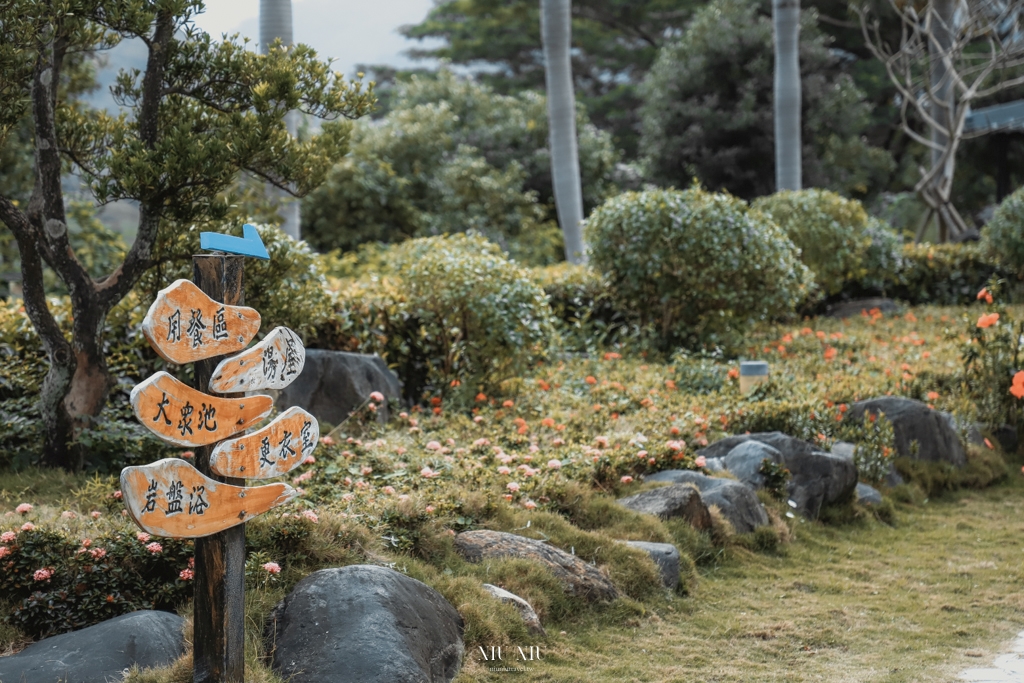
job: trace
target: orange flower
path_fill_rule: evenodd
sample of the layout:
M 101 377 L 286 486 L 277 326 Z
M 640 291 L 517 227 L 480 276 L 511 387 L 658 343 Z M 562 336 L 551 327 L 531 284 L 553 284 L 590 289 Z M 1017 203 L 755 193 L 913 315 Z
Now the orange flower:
M 1014 376 L 1012 382 L 1012 386 L 1010 390 L 1010 393 L 1019 399 L 1024 397 L 1024 371 L 1018 371 Z
M 984 329 L 990 327 L 998 322 L 1000 317 L 999 313 L 991 313 L 980 316 L 977 323 L 977 327 Z
M 671 390 L 675 390 L 677 387 L 676 388 L 676 384 L 673 379 L 672 381 L 671 379 L 665 381 L 665 385 L 667 389 Z
M 510 408 L 514 407 L 514 402 L 511 400 L 505 400 L 501 405 L 505 408 Z
M 813 330 L 809 327 L 805 327 L 800 330 L 800 334 L 802 335 L 806 335 L 813 334 Z
M 537 382 L 538 387 L 543 391 L 549 391 L 550 387 L 549 383 L 541 379 L 538 379 Z
M 541 422 L 542 426 L 547 427 L 554 427 L 556 422 L 552 419 L 554 418 L 546 417 L 548 418 L 544 418 Z
M 621 354 L 613 352 L 609 352 L 604 354 L 603 358 L 607 361 L 619 359 L 621 358 Z
M 927 394 L 927 398 L 931 401 L 938 400 L 939 396 L 938 392 L 933 391 L 929 391 Z
M 827 360 L 833 360 L 837 354 L 837 350 L 833 347 L 828 347 L 824 353 L 824 358 Z
M 475 400 L 478 402 L 483 402 L 487 400 L 487 396 L 483 393 L 481 392 L 476 395 Z
M 821 339 L 825 339 L 826 335 L 827 334 L 823 331 L 818 331 L 816 334 L 817 338 Z
M 439 397 L 433 397 L 429 400 L 432 406 L 437 406 L 441 405 L 442 401 L 443 400 Z
M 978 293 L 976 299 L 980 300 L 984 299 L 989 304 L 993 303 L 993 297 L 991 293 L 986 288 L 982 288 Z
M 728 372 L 728 376 L 730 379 L 734 379 L 739 377 L 739 370 L 736 368 L 731 368 Z
M 595 385 L 597 382 L 596 378 L 592 376 L 587 376 L 585 379 L 586 384 Z

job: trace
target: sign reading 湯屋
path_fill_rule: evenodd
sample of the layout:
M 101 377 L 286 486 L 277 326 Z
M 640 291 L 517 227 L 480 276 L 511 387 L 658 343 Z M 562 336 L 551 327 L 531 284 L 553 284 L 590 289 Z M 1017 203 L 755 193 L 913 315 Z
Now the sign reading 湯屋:
M 266 479 L 286 474 L 301 464 L 307 456 L 311 455 L 319 440 L 319 425 L 314 417 L 300 407 L 291 407 L 267 426 L 251 434 L 217 444 L 210 456 L 210 471 L 222 476 L 255 479 Z
M 240 351 L 245 348 L 259 330 L 261 319 L 259 313 L 252 308 L 222 304 L 209 297 L 192 282 L 181 279 L 158 293 L 142 324 L 143 333 L 160 356 L 177 365 Z
M 260 395 L 237 398 L 214 397 L 195 390 L 162 370 L 133 388 L 130 399 L 136 417 L 143 425 L 162 438 L 177 445 L 192 447 L 210 444 L 232 436 L 256 424 L 271 412 L 273 405 L 272 397 Z
M 194 538 L 207 536 L 242 523 L 294 498 L 297 492 L 287 484 L 279 483 L 256 487 L 241 487 L 225 484 L 205 476 L 185 461 L 169 457 L 147 465 L 127 467 L 121 472 L 121 488 L 128 513 L 140 528 L 157 536 L 179 538 Z
M 301 372 L 304 366 L 305 350 L 298 335 L 287 327 L 277 327 L 260 343 L 233 357 L 224 360 L 215 368 L 210 384 L 210 389 L 219 393 L 250 391 L 265 389 L 281 389 L 289 385 Z

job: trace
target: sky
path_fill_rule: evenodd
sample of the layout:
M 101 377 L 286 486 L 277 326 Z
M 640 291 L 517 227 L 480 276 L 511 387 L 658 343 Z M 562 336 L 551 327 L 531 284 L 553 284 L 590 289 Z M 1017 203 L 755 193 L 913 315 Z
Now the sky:
M 399 26 L 422 22 L 433 4 L 431 0 L 292 0 L 294 41 L 311 45 L 322 57 L 336 58 L 335 69 L 349 76 L 355 74 L 355 64 L 387 64 L 395 66 L 408 66 L 415 63 L 401 53 L 421 42 L 407 40 L 397 32 Z M 215 37 L 238 32 L 257 41 L 259 36 L 258 20 L 259 0 L 206 0 L 207 11 L 196 19 L 198 26 Z

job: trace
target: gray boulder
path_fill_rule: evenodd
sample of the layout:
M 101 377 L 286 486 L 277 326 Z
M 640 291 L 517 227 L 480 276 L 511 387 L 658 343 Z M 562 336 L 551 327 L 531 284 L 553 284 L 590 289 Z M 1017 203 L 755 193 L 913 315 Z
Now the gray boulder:
M 695 485 L 700 492 L 702 500 L 706 506 L 716 505 L 738 533 L 750 533 L 758 527 L 769 524 L 768 515 L 753 489 L 736 480 L 707 476 L 691 470 L 665 470 L 646 477 L 646 481 L 662 482 Z
M 530 603 L 524 599 L 500 587 L 484 583 L 483 587 L 486 591 L 499 600 L 512 605 L 519 613 L 522 618 L 525 625 L 532 632 L 541 635 L 547 635 L 536 612 Z
M 787 493 L 802 514 L 816 519 L 822 506 L 836 503 L 851 497 L 857 482 L 857 472 L 850 452 L 849 457 L 822 452 L 810 443 L 778 431 L 729 436 L 697 452 L 707 458 L 718 458 L 731 473 L 755 488 L 763 487 L 763 478 L 757 471 L 764 456 L 784 465 L 791 475 Z M 729 463 L 734 463 L 739 471 L 733 470 Z
M 876 489 L 864 483 L 857 483 L 856 491 L 858 502 L 869 505 L 877 505 L 882 503 L 882 497 L 880 492 Z
M 893 425 L 897 452 L 901 456 L 913 457 L 917 460 L 948 463 L 956 467 L 964 467 L 966 463 L 966 454 L 957 432 L 943 414 L 918 401 L 900 397 L 882 397 L 853 403 L 846 417 L 851 420 L 862 420 L 866 411 L 875 414 L 882 412 Z M 913 453 L 912 442 L 918 443 L 917 453 Z
M 562 584 L 568 594 L 585 598 L 590 601 L 613 600 L 618 597 L 618 591 L 610 579 L 597 568 L 574 555 L 540 541 L 509 533 L 486 530 L 475 530 L 459 533 L 455 539 L 455 550 L 469 562 L 480 562 L 487 559 L 510 557 L 535 560 L 547 568 Z
M 448 683 L 458 674 L 464 651 L 462 618 L 452 605 L 433 588 L 392 569 L 369 565 L 354 565 L 320 570 L 304 578 L 270 615 L 267 625 L 267 645 L 273 650 L 272 665 L 276 672 L 293 683 Z
M 172 613 L 156 611 L 137 611 L 76 631 L 47 638 L 32 644 L 17 654 L 0 658 L 0 683 L 105 683 L 122 680 L 124 670 L 136 665 L 142 668 L 166 666 L 178 658 L 184 650 L 182 618 Z
M 660 569 L 663 584 L 671 590 L 675 590 L 679 584 L 680 554 L 677 548 L 673 544 L 638 541 L 626 541 L 627 545 L 640 549 L 646 552 Z
M 698 489 L 690 485 L 671 485 L 650 490 L 618 500 L 619 504 L 638 512 L 657 516 L 662 519 L 681 517 L 697 529 L 706 530 L 711 528 L 711 517 Z
M 277 407 L 282 410 L 295 406 L 305 409 L 320 421 L 335 425 L 339 424 L 355 410 L 367 401 L 372 392 L 378 391 L 388 400 L 401 398 L 401 385 L 397 377 L 379 356 L 307 348 L 304 368 L 300 374 L 290 385 L 279 392 L 276 401 Z M 386 404 L 379 407 L 378 413 L 381 421 L 389 419 L 389 410 Z

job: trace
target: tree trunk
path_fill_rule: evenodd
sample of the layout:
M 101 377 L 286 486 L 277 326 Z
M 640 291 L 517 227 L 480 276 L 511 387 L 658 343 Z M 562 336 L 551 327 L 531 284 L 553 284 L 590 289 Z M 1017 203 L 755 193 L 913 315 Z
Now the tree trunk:
M 544 56 L 549 124 L 553 188 L 558 218 L 564 236 L 566 259 L 572 263 L 584 263 L 586 259 L 582 230 L 583 208 L 576 128 L 575 98 L 571 62 L 571 0 L 541 0 L 541 28 Z
M 799 61 L 800 0 L 773 0 L 773 15 L 775 58 L 774 85 L 774 119 L 776 174 L 777 190 L 802 190 L 801 89 Z
M 259 16 L 261 53 L 266 54 L 275 40 L 280 39 L 283 45 L 289 47 L 293 45 L 293 28 L 291 0 L 260 0 L 260 12 Z M 283 190 L 268 184 L 267 191 L 280 202 L 278 213 L 282 220 L 282 230 L 296 240 L 300 239 L 300 202 Z M 299 112 L 292 111 L 286 117 L 286 124 L 288 131 L 294 138 L 297 134 Z
M 945 168 L 942 173 L 936 175 L 932 185 L 932 193 L 941 197 L 945 194 L 942 185 L 947 176 L 951 179 L 954 155 L 945 155 L 944 151 L 950 144 L 949 130 L 953 111 L 953 88 L 946 64 L 943 59 L 944 55 L 948 55 L 953 39 L 952 29 L 956 0 L 930 0 L 929 19 L 931 27 L 929 46 L 929 75 L 931 91 L 931 115 L 939 125 L 930 127 L 930 140 L 942 149 L 930 149 L 931 167 L 942 164 Z M 938 240 L 944 242 L 960 231 L 960 226 L 951 224 L 947 211 L 937 211 Z M 948 195 L 942 203 L 948 205 Z

